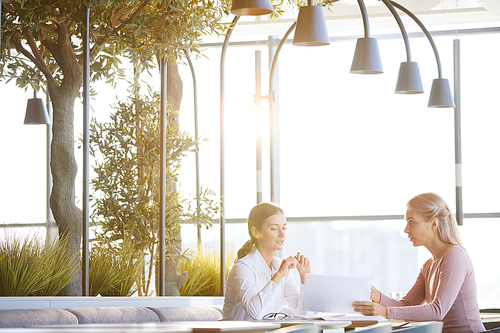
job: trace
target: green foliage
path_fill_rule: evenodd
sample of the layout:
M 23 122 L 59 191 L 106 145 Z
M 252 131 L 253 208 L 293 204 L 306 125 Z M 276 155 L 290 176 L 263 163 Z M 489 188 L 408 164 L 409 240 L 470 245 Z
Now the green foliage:
M 67 284 L 80 268 L 75 254 L 71 255 L 67 249 L 67 242 L 63 239 L 57 242 L 53 242 L 45 243 L 38 238 L 32 237 L 27 239 L 23 239 L 19 236 L 7 235 L 0 243 L 0 296 L 55 296 Z
M 91 80 L 107 79 L 111 82 L 120 75 L 121 69 L 120 55 L 137 56 L 143 69 L 152 66 L 157 55 L 164 55 L 173 60 L 181 58 L 185 52 L 196 55 L 200 53 L 199 45 L 202 36 L 212 34 L 223 34 L 228 26 L 222 22 L 228 11 L 228 3 L 224 0 L 146 0 L 92 0 L 90 8 L 91 12 L 90 16 L 91 74 Z M 45 76 L 53 76 L 61 84 L 67 65 L 69 50 L 78 60 L 82 53 L 83 29 L 88 2 L 81 0 L 70 1 L 50 0 L 1 0 L 1 23 L 2 27 L 0 74 L 0 78 L 15 79 L 20 87 L 32 86 L 41 87 L 44 80 L 39 71 L 45 71 Z M 71 42 L 68 49 L 63 50 L 66 54 L 59 54 L 56 45 L 67 38 Z M 30 50 L 22 51 L 27 46 Z M 59 67 L 63 71 L 55 71 Z
M 89 288 L 90 296 L 131 296 L 142 286 L 143 274 L 144 252 L 137 252 L 132 242 L 126 240 L 119 246 L 114 246 L 110 244 L 104 244 L 97 242 L 94 243 L 89 256 Z
M 156 262 L 159 224 L 160 164 L 159 95 L 150 91 L 148 95 L 125 103 L 120 102 L 116 106 L 109 123 L 99 123 L 94 119 L 90 126 L 91 155 L 97 159 L 94 169 L 97 176 L 90 181 L 94 193 L 91 198 L 93 211 L 91 218 L 98 231 L 98 239 L 106 243 L 126 239 L 133 243 L 137 251 L 146 251 L 151 257 L 149 263 L 150 267 Z M 188 153 L 198 149 L 198 142 L 177 128 L 172 118 L 177 116 L 177 112 L 173 111 L 169 108 L 167 114 L 166 149 L 167 153 L 165 213 L 167 254 L 177 253 L 177 248 L 180 241 L 180 221 L 192 222 L 199 226 L 211 226 L 213 217 L 219 212 L 220 207 L 212 191 L 206 190 L 200 191 L 199 206 L 194 197 L 191 201 L 185 198 L 176 190 L 177 176 L 181 160 Z M 184 255 L 175 254 L 174 260 Z M 149 269 L 149 278 L 153 272 Z
M 193 258 L 183 260 L 178 262 L 178 271 L 181 272 L 188 271 L 188 278 L 181 290 L 181 296 L 220 296 L 220 258 L 219 253 L 213 250 L 213 251 L 200 252 Z M 235 258 L 233 251 L 228 250 L 225 257 L 226 261 L 226 265 L 225 269 L 226 275 L 226 280 Z
M 50 199 L 54 217 L 61 233 L 71 230 L 81 230 L 81 221 L 78 217 L 81 212 L 76 205 L 72 194 L 76 172 L 76 162 L 73 149 L 65 149 L 73 144 L 74 103 L 81 89 L 83 81 L 83 71 L 86 59 L 83 55 L 84 36 L 89 32 L 90 58 L 90 81 L 103 80 L 112 85 L 115 79 L 124 77 L 121 60 L 125 55 L 136 60 L 136 69 L 139 73 L 154 66 L 158 59 L 168 58 L 169 64 L 179 60 L 186 55 L 192 57 L 200 53 L 198 45 L 202 35 L 225 32 L 227 24 L 221 22 L 227 11 L 227 3 L 223 0 L 73 0 L 69 1 L 53 0 L 1 0 L 0 80 L 15 80 L 19 87 L 26 89 L 30 86 L 36 90 L 48 88 L 53 108 L 53 134 L 51 157 L 54 180 Z M 148 236 L 154 234 L 154 223 L 146 223 L 153 211 L 158 198 L 151 197 L 147 205 L 134 206 L 134 197 L 141 196 L 150 189 L 124 185 L 118 190 L 121 196 L 116 203 L 113 196 L 101 211 L 109 210 L 117 214 L 117 220 L 106 220 L 112 225 L 111 232 L 117 232 L 119 238 L 128 233 L 132 233 L 137 245 L 142 248 L 154 247 L 156 240 Z M 78 245 L 82 236 L 75 232 L 69 234 L 72 251 L 79 255 Z M 137 219 L 126 219 L 126 215 L 140 216 L 141 223 L 137 229 L 134 224 Z M 82 289 L 71 287 L 63 293 L 78 295 Z M 90 25 L 86 28 L 85 19 L 88 8 L 90 12 Z M 168 239 L 177 238 L 178 231 L 173 229 Z M 175 221 L 178 209 L 169 211 Z M 114 206 L 126 208 L 123 212 L 116 210 Z M 115 171 L 103 170 L 105 176 Z M 104 195 L 115 194 L 104 189 Z M 153 179 L 155 174 L 147 174 L 148 179 Z M 178 198 L 172 197 L 169 202 L 175 202 Z M 124 140 L 120 145 L 128 145 Z M 75 275 L 77 283 L 80 275 Z M 154 248 L 149 249 L 154 254 Z

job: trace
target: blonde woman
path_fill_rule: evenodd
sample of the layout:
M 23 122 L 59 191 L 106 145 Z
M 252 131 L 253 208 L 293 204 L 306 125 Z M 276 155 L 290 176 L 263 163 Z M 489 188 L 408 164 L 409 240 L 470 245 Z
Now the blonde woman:
M 231 270 L 227 280 L 222 320 L 260 320 L 267 314 L 278 313 L 282 307 L 284 300 L 295 314 L 305 314 L 301 307 L 303 291 L 302 286 L 305 280 L 305 274 L 311 272 L 311 264 L 308 258 L 298 253 L 283 260 L 275 257 L 275 252 L 282 249 L 286 238 L 287 222 L 283 210 L 279 207 L 271 203 L 262 203 L 255 206 L 251 211 L 247 222 L 250 240 L 245 243 L 238 252 L 236 261 Z M 299 271 L 301 282 L 300 289 L 289 272 L 295 267 Z
M 469 256 L 460 241 L 456 220 L 445 201 L 435 193 L 425 193 L 412 198 L 407 204 L 406 218 L 407 224 L 404 231 L 414 246 L 424 246 L 430 251 L 433 257 L 423 265 L 415 283 L 401 300 L 396 300 L 388 297 L 372 286 L 371 302 L 355 302 L 353 306 L 357 312 L 367 315 L 381 315 L 390 319 L 401 319 L 413 321 L 444 321 L 443 332 L 481 332 L 485 330 L 480 317 L 477 299 L 475 276 L 473 267 Z

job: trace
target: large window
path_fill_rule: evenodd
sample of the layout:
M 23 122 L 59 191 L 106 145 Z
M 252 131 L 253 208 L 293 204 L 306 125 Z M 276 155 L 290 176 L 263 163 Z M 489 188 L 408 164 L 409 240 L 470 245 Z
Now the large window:
M 355 41 L 335 42 L 328 47 L 308 49 L 289 46 L 283 53 L 281 59 L 280 113 L 282 122 L 281 150 L 282 154 L 282 204 L 292 216 L 317 215 L 367 215 L 404 214 L 406 200 L 421 192 L 433 191 L 439 193 L 453 203 L 454 183 L 453 109 L 430 109 L 426 107 L 432 79 L 437 77 L 437 69 L 430 46 L 426 39 L 411 39 L 412 59 L 419 62 L 425 93 L 417 95 L 395 95 L 394 91 L 400 63 L 406 60 L 403 41 L 399 39 L 379 40 L 381 55 L 385 72 L 377 75 L 357 75 L 349 73 Z M 446 77 L 452 79 L 452 58 L 447 51 L 442 54 Z M 452 49 L 452 40 L 439 44 L 440 49 Z
M 321 274 L 372 276 L 374 284 L 386 293 L 406 291 L 413 283 L 420 267 L 431 255 L 424 249 L 412 247 L 403 231 L 405 204 L 414 195 L 430 191 L 439 193 L 455 211 L 454 109 L 427 109 L 428 95 L 433 78 L 437 78 L 437 67 L 431 47 L 425 38 L 411 38 L 412 60 L 419 62 L 425 93 L 420 95 L 395 95 L 394 91 L 399 65 L 406 58 L 403 40 L 392 36 L 378 39 L 385 73 L 378 75 L 358 75 L 349 73 L 355 42 L 354 38 L 338 40 L 326 47 L 304 48 L 286 44 L 281 51 L 276 83 L 280 118 L 280 203 L 290 220 L 287 243 L 280 256 L 287 256 L 300 251 L 312 258 L 314 272 Z M 464 225 L 460 227 L 464 244 L 475 266 L 480 307 L 500 307 L 500 271 L 492 262 L 496 237 L 500 232 L 500 133 L 498 129 L 500 118 L 498 99 L 500 68 L 497 59 L 500 52 L 500 32 L 492 28 L 488 34 L 478 30 L 469 34 L 441 34 L 435 38 L 443 66 L 443 75 L 453 85 L 453 39 L 460 39 L 461 51 L 462 153 Z M 248 238 L 246 223 L 233 223 L 234 219 L 245 220 L 256 199 L 256 137 L 260 130 L 263 135 L 263 167 L 264 201 L 270 200 L 269 187 L 270 176 L 268 102 L 264 98 L 261 111 L 254 107 L 256 50 L 261 53 L 262 94 L 267 96 L 269 55 L 265 40 L 228 47 L 225 64 L 225 210 L 227 248 L 234 253 Z M 33 92 L 23 92 L 10 83 L 2 86 L 0 93 L 7 118 L 1 122 L 0 138 L 4 160 L 0 167 L 2 180 L 0 223 L 45 222 L 45 126 L 22 126 L 26 102 Z M 200 181 L 203 188 L 212 188 L 219 195 L 220 101 L 219 78 L 221 46 L 208 45 L 203 52 L 208 58 L 193 59 L 198 87 L 199 135 L 203 140 L 200 151 Z M 182 129 L 194 134 L 192 78 L 188 66 L 180 65 L 180 71 L 184 84 L 180 121 Z M 189 195 L 195 193 L 195 162 L 192 154 L 182 164 L 180 189 Z M 110 97 L 127 90 L 103 86 L 91 104 L 96 115 L 101 116 L 109 111 Z M 209 230 L 202 229 L 202 240 L 206 248 L 218 250 L 220 229 L 217 223 Z M 196 227 L 184 224 L 182 234 L 184 248 L 196 249 Z M 76 110 L 75 139 L 81 130 L 80 112 Z M 78 176 L 75 192 L 80 198 L 82 176 Z M 81 166 L 81 151 L 77 150 L 77 158 Z M 341 217 L 366 216 L 357 220 Z M 159 86 L 153 78 L 151 84 Z
M 495 60 L 500 53 L 500 35 L 498 32 L 493 34 L 468 35 L 460 37 L 461 50 L 462 120 L 463 173 L 464 213 L 488 213 L 500 211 L 500 174 L 498 166 L 500 162 L 500 132 L 498 128 L 500 121 L 500 106 L 497 95 L 500 87 L 500 83 L 495 78 L 500 77 L 500 65 Z M 481 61 L 478 61 L 478 54 L 482 54 Z
M 45 221 L 46 183 L 46 127 L 42 125 L 23 125 L 26 107 L 28 99 L 33 97 L 33 91 L 29 90 L 25 92 L 15 86 L 14 81 L 7 84 L 2 83 L 0 98 L 3 102 L 2 111 L 4 118 L 0 123 L 0 133 L 2 161 L 0 167 L 1 186 L 0 197 L 0 223 L 32 223 Z
M 428 95 L 432 81 L 438 76 L 435 57 L 426 38 L 411 38 L 412 60 L 419 63 L 425 93 L 420 95 L 395 95 L 394 90 L 400 63 L 406 59 L 403 41 L 398 38 L 381 39 L 379 43 L 385 73 L 378 75 L 357 75 L 349 73 L 355 40 L 339 40 L 326 47 L 304 48 L 285 45 L 280 54 L 277 85 L 280 119 L 281 205 L 292 220 L 289 224 L 288 239 L 280 256 L 287 256 L 300 251 L 311 257 L 314 273 L 325 274 L 372 276 L 374 284 L 384 292 L 405 292 L 413 283 L 421 266 L 432 255 L 424 248 L 413 248 L 403 231 L 405 223 L 402 219 L 380 220 L 371 217 L 404 215 L 406 202 L 414 195 L 430 191 L 439 193 L 455 211 L 455 153 L 453 109 L 427 109 Z M 478 52 L 494 56 L 499 53 L 499 34 L 477 34 L 468 35 L 441 35 L 435 38 L 443 66 L 443 75 L 453 87 L 453 46 L 455 38 L 460 40 L 461 52 L 462 150 L 464 213 L 500 213 L 499 174 L 495 167 L 499 161 L 499 135 L 495 128 L 499 116 L 494 90 L 499 88 L 499 84 L 488 78 L 500 75 L 500 66 L 492 66 L 494 60 L 477 63 Z M 251 118 L 255 111 L 249 108 L 253 95 L 255 46 L 229 48 L 226 59 L 228 69 L 237 64 L 238 68 L 226 70 L 226 198 L 227 218 L 245 219 L 250 209 L 255 203 L 255 129 Z M 480 307 L 498 307 L 500 272 L 493 268 L 487 254 L 493 250 L 493 241 L 483 235 L 496 235 L 500 230 L 499 219 L 466 219 L 461 229 L 463 241 L 475 265 Z M 248 239 L 246 224 L 229 222 L 226 226 L 226 245 L 234 252 Z M 209 111 L 213 127 L 210 144 L 218 143 L 219 104 L 214 99 Z M 212 230 L 202 232 L 204 245 L 218 249 L 219 229 L 217 225 Z M 186 226 L 183 231 L 184 246 L 194 248 L 197 240 L 194 227 Z M 211 155 L 202 164 L 201 169 L 214 167 L 218 157 Z M 338 220 L 337 216 L 367 216 L 366 220 Z M 218 67 L 220 49 L 216 49 L 211 63 Z M 267 72 L 263 69 L 263 94 L 267 94 Z M 213 83 L 210 93 L 218 97 L 219 91 Z M 218 72 L 206 80 L 218 83 Z M 219 185 L 212 181 L 219 176 L 214 174 L 211 183 L 217 191 Z M 268 108 L 264 101 L 262 110 L 267 118 Z M 262 49 L 264 62 L 266 49 Z

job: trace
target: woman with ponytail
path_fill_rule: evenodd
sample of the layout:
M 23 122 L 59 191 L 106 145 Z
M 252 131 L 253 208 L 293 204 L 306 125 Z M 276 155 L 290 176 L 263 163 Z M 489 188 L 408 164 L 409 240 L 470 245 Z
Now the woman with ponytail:
M 283 210 L 276 205 L 269 203 L 262 203 L 255 206 L 251 211 L 247 222 L 250 239 L 239 249 L 235 263 L 230 272 L 227 280 L 222 320 L 261 320 L 266 314 L 279 312 L 285 300 L 295 314 L 305 314 L 302 307 L 303 284 L 305 280 L 305 274 L 311 272 L 311 265 L 308 258 L 298 253 L 283 260 L 274 256 L 276 251 L 282 250 L 286 236 L 287 224 Z M 295 268 L 299 271 L 301 283 L 300 289 L 289 272 Z
M 414 246 L 424 246 L 430 251 L 433 257 L 426 262 L 422 267 L 415 283 L 401 300 L 396 300 L 388 297 L 372 286 L 371 298 L 372 302 L 355 302 L 353 306 L 357 312 L 367 315 L 381 315 L 389 319 L 400 319 L 412 321 L 444 321 L 443 332 L 481 332 L 485 330 L 480 317 L 477 299 L 475 276 L 471 261 L 459 238 L 457 223 L 446 202 L 439 195 L 432 193 L 425 193 L 414 197 L 407 204 L 406 218 L 407 224 L 404 231 Z

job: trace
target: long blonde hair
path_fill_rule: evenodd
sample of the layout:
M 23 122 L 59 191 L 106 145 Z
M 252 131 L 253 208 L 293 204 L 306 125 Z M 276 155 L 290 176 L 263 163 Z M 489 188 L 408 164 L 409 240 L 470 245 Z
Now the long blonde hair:
M 457 223 L 455 217 L 451 212 L 446 202 L 438 195 L 434 193 L 426 193 L 415 196 L 407 202 L 407 208 L 415 211 L 427 221 L 430 221 L 435 218 L 439 219 L 438 230 L 438 234 L 443 242 L 456 245 L 463 247 L 460 238 Z
M 279 213 L 284 214 L 283 210 L 278 206 L 272 203 L 260 203 L 253 207 L 249 215 L 247 222 L 248 227 L 248 231 L 250 238 L 238 251 L 236 260 L 240 259 L 247 255 L 253 248 L 253 247 L 257 242 L 256 238 L 253 235 L 251 228 L 254 227 L 258 229 L 256 230 L 261 230 L 263 224 L 265 220 L 269 217 Z

